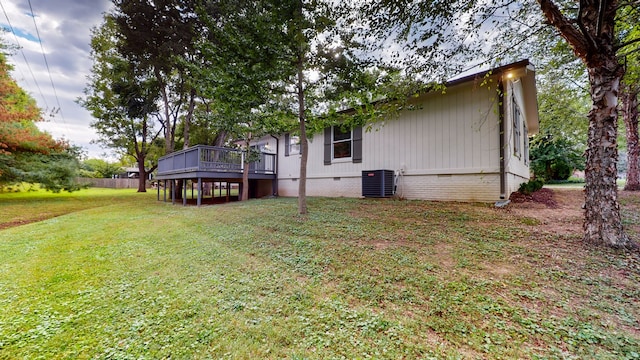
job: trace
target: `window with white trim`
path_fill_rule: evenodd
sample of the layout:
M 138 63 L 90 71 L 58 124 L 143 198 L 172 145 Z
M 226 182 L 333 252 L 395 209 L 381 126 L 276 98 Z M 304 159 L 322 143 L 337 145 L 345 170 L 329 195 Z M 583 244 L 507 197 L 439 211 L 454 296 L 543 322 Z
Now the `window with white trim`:
M 333 126 L 332 131 L 332 159 L 351 158 L 352 156 L 352 131 L 350 130 L 343 131 L 339 126 Z
M 293 135 L 289 137 L 289 144 L 288 142 L 289 150 L 289 154 L 292 155 L 296 155 L 301 153 L 300 137 L 296 135 Z

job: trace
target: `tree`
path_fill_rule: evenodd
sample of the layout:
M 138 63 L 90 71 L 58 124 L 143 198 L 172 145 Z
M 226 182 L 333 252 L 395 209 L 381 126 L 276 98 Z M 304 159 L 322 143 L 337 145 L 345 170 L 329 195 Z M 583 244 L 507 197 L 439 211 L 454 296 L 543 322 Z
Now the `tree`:
M 640 143 L 638 131 L 638 97 L 640 94 L 640 85 L 636 82 L 630 82 L 627 80 L 623 85 L 621 97 L 621 115 L 625 124 L 627 147 L 628 162 L 627 171 L 626 182 L 624 190 L 631 191 L 640 191 Z
M 620 112 L 626 129 L 627 154 L 628 164 L 626 182 L 624 189 L 630 191 L 640 191 L 640 143 L 638 129 L 638 97 L 640 94 L 640 50 L 636 48 L 625 51 L 620 55 L 622 62 L 625 67 L 625 73 L 621 90 Z M 633 19 L 634 11 L 624 11 L 622 15 L 624 17 L 631 16 L 631 20 L 626 21 L 619 25 L 619 32 L 624 41 L 631 41 L 640 37 L 640 19 L 636 10 L 635 14 L 636 18 Z
M 113 19 L 119 39 L 116 50 L 123 56 L 137 72 L 146 73 L 154 78 L 153 86 L 147 89 L 160 99 L 159 119 L 162 123 L 162 128 L 165 141 L 165 153 L 174 152 L 176 144 L 176 130 L 179 119 L 183 117 L 185 124 L 184 146 L 188 146 L 189 124 L 193 115 L 196 94 L 190 79 L 191 75 L 185 65 L 195 57 L 194 45 L 196 38 L 201 35 L 194 0 L 113 0 L 115 11 L 110 15 Z
M 400 33 L 416 40 L 410 43 L 418 49 L 417 56 L 424 56 L 429 67 L 436 68 L 443 56 L 452 54 L 465 59 L 482 55 L 481 39 L 509 40 L 495 33 L 483 32 L 489 28 L 519 30 L 511 39 L 526 38 L 539 29 L 543 21 L 549 24 L 571 47 L 576 57 L 585 65 L 588 74 L 592 107 L 588 115 L 589 126 L 586 156 L 586 167 L 584 241 L 615 247 L 629 247 L 634 245 L 623 231 L 617 194 L 616 172 L 617 150 L 617 106 L 621 80 L 624 70 L 619 61 L 618 54 L 621 49 L 637 48 L 640 40 L 635 38 L 619 44 L 616 35 L 616 24 L 630 18 L 637 19 L 637 15 L 617 18 L 624 10 L 636 14 L 640 10 L 636 1 L 626 2 L 581 0 L 576 9 L 575 2 L 565 1 L 538 0 L 521 4 L 510 1 L 493 2 L 475 1 L 426 1 L 416 4 L 412 1 L 400 1 L 394 2 L 374 1 L 366 10 L 381 33 L 388 30 L 388 25 L 400 26 Z M 462 39 L 453 44 L 447 43 L 451 38 Z M 530 21 L 538 21 L 534 26 L 529 26 Z M 525 15 L 516 18 L 512 14 Z M 507 46 L 518 46 L 516 42 Z
M 103 178 L 113 178 L 114 176 L 119 174 L 123 171 L 122 166 L 116 163 L 109 162 L 105 160 L 92 158 L 82 161 L 81 166 L 81 170 L 85 173 L 84 177 Z
M 11 77 L 9 73 L 10 68 L 4 53 L 0 53 L 0 186 L 23 182 L 39 184 L 48 190 L 57 192 L 61 190 L 72 191 L 80 188 L 74 181 L 78 167 L 76 149 L 64 141 L 56 141 L 48 134 L 39 130 L 34 123 L 41 120 L 41 113 L 35 102 Z
M 617 44 L 615 35 L 616 13 L 619 9 L 617 1 L 581 1 L 579 12 L 571 17 L 566 16 L 555 3 L 549 0 L 538 0 L 541 9 L 547 20 L 558 30 L 560 34 L 572 47 L 576 56 L 581 59 L 586 66 L 589 77 L 593 107 L 589 114 L 589 131 L 587 157 L 585 171 L 585 241 L 616 247 L 628 247 L 632 245 L 631 241 L 623 231 L 617 197 L 617 172 L 616 168 L 617 154 L 617 107 L 619 88 L 624 70 L 617 57 L 619 49 L 631 44 Z
M 536 136 L 531 142 L 531 149 L 530 153 L 531 161 L 531 168 L 536 179 L 540 179 L 546 182 L 550 180 L 567 180 L 573 173 L 575 169 L 584 170 L 584 161 L 582 157 L 582 150 L 577 147 L 576 144 L 564 136 L 558 137 L 551 134 L 547 134 L 542 136 Z
M 348 116 L 336 110 L 367 104 L 375 98 L 377 93 L 373 85 L 381 73 L 370 71 L 356 55 L 357 48 L 347 27 L 340 24 L 340 15 L 330 1 L 266 0 L 262 1 L 225 3 L 216 1 L 206 1 L 208 43 L 200 51 L 206 54 L 210 63 L 206 68 L 205 84 L 210 90 L 199 91 L 214 94 L 214 108 L 232 123 L 240 126 L 226 126 L 245 139 L 283 130 L 291 131 L 292 118 L 300 136 L 301 154 L 298 200 L 298 213 L 307 214 L 306 191 L 306 166 L 308 155 L 308 131 L 319 131 L 326 126 L 339 123 L 346 127 L 363 124 L 366 113 L 373 117 L 374 110 L 367 107 L 360 111 L 360 116 Z
M 94 29 L 91 44 L 94 63 L 84 97 L 78 100 L 80 104 L 89 110 L 95 119 L 91 125 L 99 136 L 98 143 L 135 158 L 140 173 L 138 192 L 146 192 L 147 162 L 149 154 L 153 151 L 154 143 L 161 131 L 154 128 L 153 120 L 157 114 L 155 86 L 155 78 L 147 72 L 137 69 L 118 52 L 118 34 L 113 18 L 106 14 L 105 20 L 100 28 Z M 148 171 L 153 171 L 155 164 Z

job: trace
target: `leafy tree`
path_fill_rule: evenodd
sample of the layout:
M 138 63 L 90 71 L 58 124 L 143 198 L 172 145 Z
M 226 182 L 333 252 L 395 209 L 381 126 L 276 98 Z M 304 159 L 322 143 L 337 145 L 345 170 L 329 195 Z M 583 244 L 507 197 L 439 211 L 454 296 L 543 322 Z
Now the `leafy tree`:
M 154 91 L 156 84 L 156 78 L 147 72 L 137 69 L 119 53 L 118 47 L 119 35 L 113 18 L 107 14 L 101 27 L 94 30 L 91 44 L 94 63 L 84 97 L 78 102 L 90 111 L 95 119 L 91 125 L 99 136 L 97 142 L 122 154 L 134 157 L 137 163 L 140 174 L 138 192 L 146 192 L 146 181 L 149 155 L 154 152 L 154 143 L 161 131 L 154 128 L 157 111 L 156 103 L 157 95 Z M 148 171 L 153 171 L 155 165 Z
M 559 137 L 549 134 L 542 136 L 536 136 L 531 142 L 531 149 L 530 153 L 531 163 L 531 168 L 534 173 L 536 179 L 540 179 L 546 182 L 550 180 L 567 180 L 573 173 L 575 169 L 584 170 L 584 160 L 582 156 L 582 150 L 574 143 L 563 136 Z
M 389 24 L 399 29 L 399 34 L 410 40 L 409 46 L 416 49 L 414 59 L 423 60 L 427 69 L 436 69 L 443 64 L 453 63 L 459 67 L 468 60 L 489 55 L 484 53 L 486 39 L 503 41 L 505 46 L 514 47 L 520 44 L 510 39 L 522 42 L 536 33 L 544 24 L 549 24 L 556 33 L 564 39 L 587 70 L 592 107 L 588 115 L 589 126 L 586 156 L 586 167 L 584 241 L 616 247 L 629 247 L 634 245 L 623 231 L 617 194 L 616 172 L 617 150 L 617 108 L 620 85 L 624 69 L 617 58 L 621 51 L 637 51 L 640 42 L 639 38 L 628 38 L 619 43 L 616 33 L 616 24 L 637 21 L 639 9 L 637 2 L 601 1 L 581 0 L 578 5 L 571 1 L 540 0 L 520 3 L 506 0 L 494 2 L 478 1 L 415 1 L 409 0 L 389 2 L 373 0 L 364 8 L 373 22 L 372 26 L 382 34 L 389 31 Z M 511 36 L 503 37 L 506 31 L 513 32 Z
M 34 101 L 11 77 L 9 73 L 10 67 L 7 63 L 6 55 L 0 52 L 0 186 L 23 182 L 40 184 L 46 189 L 57 192 L 61 190 L 72 191 L 78 189 L 78 185 L 73 181 L 78 167 L 78 162 L 74 148 L 64 141 L 56 141 L 48 134 L 39 130 L 34 123 L 41 120 L 41 113 Z
M 356 40 L 356 35 L 345 21 L 345 8 L 331 1 L 277 0 L 265 0 L 246 4 L 235 3 L 243 9 L 237 16 L 228 16 L 222 2 L 212 1 L 206 3 L 222 19 L 214 24 L 224 30 L 218 33 L 212 42 L 215 53 L 221 56 L 220 63 L 227 64 L 210 83 L 223 90 L 216 99 L 227 104 L 243 104 L 245 115 L 251 113 L 251 127 L 245 124 L 242 128 L 256 136 L 256 129 L 262 132 L 285 128 L 290 131 L 297 127 L 301 146 L 298 204 L 298 214 L 307 214 L 306 188 L 308 149 L 308 136 L 328 126 L 339 124 L 346 128 L 354 127 L 375 119 L 383 111 L 369 104 L 380 97 L 380 92 L 385 89 L 383 81 L 391 78 L 382 71 L 378 71 L 362 56 L 360 44 Z M 254 103 L 232 98 L 235 94 L 249 95 Z M 356 109 L 354 114 L 346 114 L 340 111 L 349 108 Z
M 174 152 L 176 144 L 176 129 L 180 118 L 185 119 L 184 146 L 189 146 L 189 126 L 195 107 L 196 92 L 190 80 L 192 76 L 185 64 L 195 60 L 197 54 L 194 50 L 195 40 L 201 36 L 201 31 L 196 14 L 196 0 L 112 0 L 116 8 L 111 15 L 116 26 L 119 38 L 117 50 L 136 72 L 149 74 L 154 80 L 147 89 L 150 95 L 154 95 L 161 101 L 157 119 L 161 120 L 166 153 Z
M 116 163 L 109 162 L 105 160 L 92 158 L 82 161 L 81 167 L 86 177 L 103 178 L 111 178 L 121 173 L 123 167 Z

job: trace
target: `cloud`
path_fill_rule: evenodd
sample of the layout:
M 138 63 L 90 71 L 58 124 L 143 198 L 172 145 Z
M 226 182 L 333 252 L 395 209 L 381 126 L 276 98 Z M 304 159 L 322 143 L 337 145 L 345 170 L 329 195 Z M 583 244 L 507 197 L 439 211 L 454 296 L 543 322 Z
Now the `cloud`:
M 29 0 L 31 1 L 2 2 L 4 13 L 0 15 L 0 27 L 9 28 L 9 21 L 15 33 L 7 32 L 2 35 L 4 43 L 12 45 L 19 45 L 23 50 L 13 52 L 9 59 L 14 66 L 13 76 L 24 89 L 30 93 L 44 112 L 45 121 L 39 124 L 40 128 L 50 133 L 56 138 L 64 138 L 86 149 L 91 157 L 101 156 L 105 150 L 90 142 L 97 137 L 89 125 L 93 119 L 89 113 L 74 101 L 82 95 L 87 82 L 86 78 L 90 73 L 92 63 L 90 59 L 90 43 L 91 29 L 101 24 L 103 15 L 112 5 L 110 0 Z M 38 32 L 42 42 L 38 42 Z M 57 110 L 54 116 L 48 115 Z

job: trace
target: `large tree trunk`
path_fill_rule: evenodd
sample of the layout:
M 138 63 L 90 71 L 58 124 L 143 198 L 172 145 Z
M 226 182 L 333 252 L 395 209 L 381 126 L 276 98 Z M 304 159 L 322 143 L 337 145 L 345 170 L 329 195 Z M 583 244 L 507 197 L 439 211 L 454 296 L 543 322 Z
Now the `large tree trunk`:
M 588 71 L 591 89 L 592 108 L 589 114 L 588 148 L 586 152 L 585 184 L 585 203 L 584 238 L 586 242 L 614 247 L 630 247 L 634 245 L 623 231 L 618 200 L 617 185 L 617 107 L 620 83 L 624 71 L 617 58 L 615 43 L 615 24 L 617 1 L 580 1 L 576 18 L 569 19 L 558 7 L 553 0 L 537 0 L 546 19 L 571 46 L 576 56 L 582 60 Z
M 586 242 L 614 247 L 628 247 L 632 244 L 623 231 L 618 200 L 617 183 L 617 104 L 621 78 L 623 72 L 615 56 L 606 56 L 602 55 L 594 57 L 600 60 L 589 63 L 587 68 L 589 75 L 593 105 L 589 115 L 588 148 L 586 152 L 585 184 L 585 205 L 584 238 Z
M 624 190 L 631 191 L 640 191 L 640 148 L 638 128 L 638 96 L 640 92 L 640 86 L 627 85 L 623 87 L 621 95 L 621 113 L 625 125 L 627 144 L 628 164 L 626 182 Z
M 302 215 L 307 214 L 306 184 L 307 174 L 308 148 L 308 141 L 306 133 L 305 99 L 304 92 L 304 80 L 303 67 L 304 57 L 300 56 L 298 60 L 297 86 L 298 106 L 300 132 L 300 142 L 301 152 L 300 169 L 298 199 L 298 213 Z
M 137 192 L 146 192 L 146 179 L 147 175 L 144 162 L 145 160 L 144 156 L 138 156 L 138 160 L 139 180 L 138 188 Z

